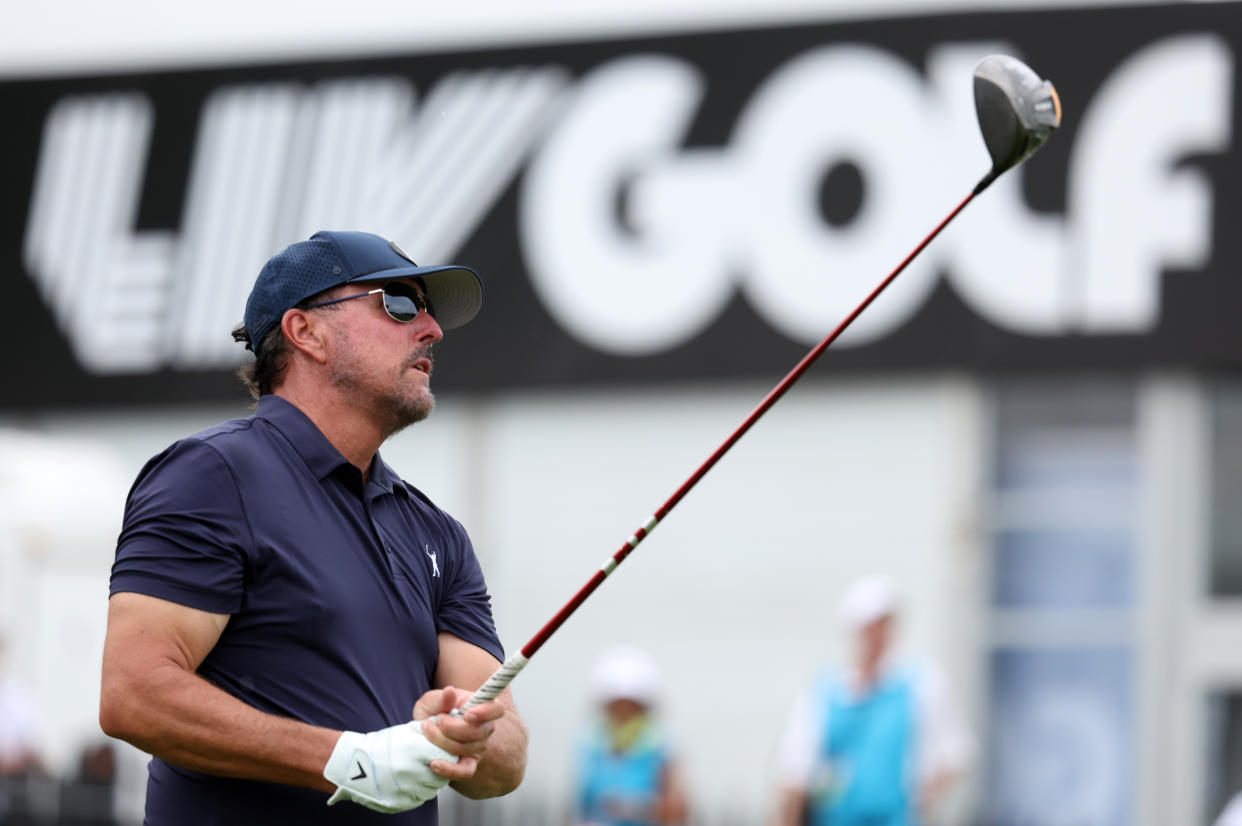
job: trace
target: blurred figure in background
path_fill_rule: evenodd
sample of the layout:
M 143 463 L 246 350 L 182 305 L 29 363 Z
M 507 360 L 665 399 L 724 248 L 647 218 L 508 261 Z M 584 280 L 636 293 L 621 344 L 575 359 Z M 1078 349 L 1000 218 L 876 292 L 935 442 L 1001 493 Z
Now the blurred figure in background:
M 884 577 L 867 577 L 852 584 L 841 605 L 841 616 L 853 645 L 853 659 L 848 668 L 825 667 L 795 704 L 778 749 L 780 788 L 775 826 L 914 826 L 933 814 L 945 791 L 967 768 L 974 744 L 948 700 L 944 679 L 937 668 L 896 661 L 892 652 L 898 605 L 896 584 Z
M 115 803 L 115 786 L 117 769 L 116 754 L 112 743 L 108 741 L 87 743 L 80 751 L 77 770 L 71 781 L 63 784 L 60 791 L 59 820 L 61 826 L 118 826 L 113 814 Z
M 0 778 L 18 778 L 45 773 L 38 749 L 38 723 L 33 704 L 24 688 L 9 674 L 4 661 L 4 639 L 0 635 Z
M 644 651 L 628 646 L 611 649 L 599 659 L 592 677 L 592 688 L 600 713 L 586 732 L 579 747 L 575 823 L 581 826 L 638 826 L 642 824 L 674 825 L 687 823 L 687 804 L 681 775 L 666 735 L 654 716 L 662 679 L 655 664 Z
M 23 826 L 37 822 L 32 811 L 30 790 L 32 783 L 44 778 L 46 774 L 38 747 L 39 726 L 33 703 L 24 687 L 9 672 L 4 661 L 4 638 L 0 633 L 0 824 L 7 826 Z

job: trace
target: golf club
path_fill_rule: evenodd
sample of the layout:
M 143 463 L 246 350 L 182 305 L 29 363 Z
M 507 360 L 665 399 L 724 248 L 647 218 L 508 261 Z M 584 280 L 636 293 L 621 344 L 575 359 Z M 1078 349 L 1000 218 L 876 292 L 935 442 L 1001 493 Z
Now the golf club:
M 983 59 L 973 73 L 976 111 L 982 136 L 994 164 L 974 188 L 862 302 L 833 331 L 803 357 L 723 443 L 711 455 L 651 517 L 614 553 L 560 611 L 518 652 L 511 655 L 455 714 L 496 697 L 527 664 L 536 652 L 747 431 L 772 407 L 857 317 L 957 215 L 974 198 L 1009 168 L 1016 166 L 1040 148 L 1060 123 L 1060 102 L 1051 83 L 1038 77 L 1030 68 L 1010 56 L 994 55 Z

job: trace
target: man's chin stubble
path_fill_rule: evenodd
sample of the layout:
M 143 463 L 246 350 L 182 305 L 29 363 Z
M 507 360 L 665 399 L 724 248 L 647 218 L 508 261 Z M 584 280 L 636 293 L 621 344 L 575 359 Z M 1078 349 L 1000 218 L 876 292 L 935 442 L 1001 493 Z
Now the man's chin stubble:
M 416 400 L 404 399 L 390 400 L 389 420 L 391 425 L 386 429 L 388 436 L 394 435 L 409 426 L 428 418 L 435 408 L 435 396 L 428 390 L 425 395 Z

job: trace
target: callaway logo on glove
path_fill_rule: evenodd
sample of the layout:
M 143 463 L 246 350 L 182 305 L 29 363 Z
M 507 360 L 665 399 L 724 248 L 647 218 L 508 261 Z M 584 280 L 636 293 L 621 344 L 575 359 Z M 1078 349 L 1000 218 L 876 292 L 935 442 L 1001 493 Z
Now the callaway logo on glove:
M 458 758 L 428 741 L 421 729 L 421 721 L 413 721 L 373 732 L 363 733 L 346 731 L 340 736 L 323 773 L 338 788 L 328 801 L 329 806 L 344 800 L 349 800 L 379 812 L 392 813 L 413 809 L 435 796 L 450 781 L 430 770 L 429 763 L 435 759 L 457 762 Z

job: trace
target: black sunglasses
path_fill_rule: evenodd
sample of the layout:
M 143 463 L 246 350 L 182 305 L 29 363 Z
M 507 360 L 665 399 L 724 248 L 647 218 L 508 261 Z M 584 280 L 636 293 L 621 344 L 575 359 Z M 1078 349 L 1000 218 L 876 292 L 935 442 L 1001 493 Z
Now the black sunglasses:
M 313 309 L 371 295 L 382 294 L 384 310 L 393 320 L 403 324 L 413 322 L 421 312 L 426 312 L 434 318 L 435 312 L 430 302 L 414 287 L 404 282 L 390 282 L 379 288 L 309 305 L 305 309 Z

